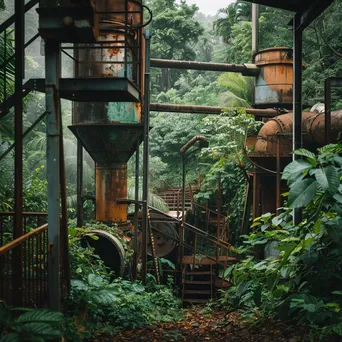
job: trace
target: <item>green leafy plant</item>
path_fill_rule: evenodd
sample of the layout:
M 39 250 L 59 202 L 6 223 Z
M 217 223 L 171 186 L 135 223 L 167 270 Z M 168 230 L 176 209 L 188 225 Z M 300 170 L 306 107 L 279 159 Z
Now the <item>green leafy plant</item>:
M 0 302 L 0 342 L 16 342 L 33 341 L 42 342 L 54 340 L 62 336 L 63 314 L 61 313 L 46 309 L 35 309 L 13 308 L 8 307 L 2 302 Z M 22 313 L 18 315 L 21 311 Z
M 254 230 L 250 235 L 246 236 L 244 246 L 238 250 L 247 256 L 244 260 L 226 270 L 225 276 L 233 283 L 232 287 L 221 296 L 220 303 L 236 308 L 254 317 L 270 316 L 276 319 L 282 319 L 298 324 L 307 324 L 318 333 L 325 335 L 332 333 L 341 334 L 342 311 L 342 281 L 340 273 L 342 266 L 342 161 L 342 145 L 328 145 L 318 150 L 317 156 L 309 151 L 302 149 L 294 152 L 303 158 L 295 161 L 285 168 L 283 176 L 289 184 L 288 207 L 282 209 L 278 216 L 268 213 L 256 219 L 252 226 Z M 303 221 L 298 225 L 293 225 L 292 208 L 303 208 Z M 264 251 L 266 258 L 261 257 Z

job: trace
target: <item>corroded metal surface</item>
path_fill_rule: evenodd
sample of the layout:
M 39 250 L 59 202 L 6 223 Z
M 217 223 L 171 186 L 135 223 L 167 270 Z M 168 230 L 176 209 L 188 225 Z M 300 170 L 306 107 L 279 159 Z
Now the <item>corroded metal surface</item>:
M 97 164 L 96 167 L 96 220 L 103 222 L 115 222 L 119 223 L 127 221 L 127 204 L 116 204 L 117 199 L 127 198 L 127 163 L 118 163 L 116 164 L 111 164 L 107 165 Z
M 293 62 L 292 49 L 281 47 L 277 48 L 273 48 L 262 50 L 254 54 L 253 59 L 255 63 L 260 69 L 260 75 L 257 77 L 254 98 L 254 106 L 262 108 L 275 106 L 274 107 L 292 108 L 293 92 Z
M 163 257 L 169 255 L 174 249 L 176 247 L 178 236 L 175 226 L 171 223 L 161 222 L 153 222 L 153 218 L 151 224 L 153 233 L 154 241 L 155 252 L 157 257 Z M 150 241 L 149 239 L 147 249 L 147 254 L 152 255 L 151 239 Z
M 257 140 L 255 144 L 255 153 L 266 155 L 267 154 L 275 155 L 276 151 L 277 135 L 282 135 L 281 150 L 282 155 L 292 153 L 292 140 L 293 118 L 293 113 L 288 113 L 268 120 L 259 132 Z M 324 132 L 325 122 L 324 113 L 312 112 L 302 112 L 302 125 L 304 136 L 304 146 L 306 148 L 323 146 L 325 142 Z M 338 135 L 342 130 L 342 110 L 331 112 L 331 141 L 337 141 Z

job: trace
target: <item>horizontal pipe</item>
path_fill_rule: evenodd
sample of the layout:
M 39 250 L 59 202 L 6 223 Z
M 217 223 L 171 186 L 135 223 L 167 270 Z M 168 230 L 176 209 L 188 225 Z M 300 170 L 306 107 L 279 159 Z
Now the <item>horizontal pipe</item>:
M 260 72 L 259 67 L 254 64 L 231 64 L 221 63 L 203 62 L 191 61 L 175 60 L 157 59 L 151 58 L 151 67 L 164 68 L 194 70 L 214 71 L 221 72 L 233 72 L 240 73 L 245 76 L 258 76 Z
M 183 105 L 175 104 L 169 104 L 151 103 L 150 108 L 151 111 L 162 112 L 188 113 L 191 114 L 221 114 L 224 110 L 229 108 L 210 106 Z M 264 117 L 268 116 L 272 117 L 282 113 L 275 109 L 263 109 L 245 108 L 246 113 L 257 116 L 264 116 Z

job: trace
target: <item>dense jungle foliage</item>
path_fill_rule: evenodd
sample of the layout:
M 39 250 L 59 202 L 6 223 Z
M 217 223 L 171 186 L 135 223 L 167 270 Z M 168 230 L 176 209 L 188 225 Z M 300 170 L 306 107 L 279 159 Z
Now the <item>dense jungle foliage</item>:
M 305 150 L 295 151 L 302 159 L 291 164 L 285 170 L 283 176 L 290 188 L 286 204 L 277 217 L 274 213 L 266 213 L 254 222 L 251 234 L 240 238 L 245 241 L 237 250 L 243 260 L 227 270 L 225 276 L 233 285 L 228 291 L 222 292 L 218 305 L 230 310 L 238 310 L 251 322 L 255 323 L 268 316 L 291 323 L 309 326 L 313 336 L 324 337 L 332 333 L 342 335 L 341 245 L 342 241 L 342 166 L 340 145 L 329 145 L 320 149 L 317 155 Z M 200 174 L 201 185 L 196 197 L 197 201 L 216 207 L 217 181 L 221 176 L 224 208 L 232 230 L 240 230 L 247 178 L 246 171 L 249 165 L 244 152 L 246 135 L 257 133 L 263 124 L 244 112 L 243 107 L 251 107 L 253 79 L 236 74 L 170 70 L 152 70 L 152 102 L 218 106 L 227 108 L 220 116 L 165 113 L 152 113 L 150 180 L 151 193 L 156 193 L 181 184 L 181 159 L 178 150 L 195 135 L 205 135 L 211 145 L 187 159 L 187 183 L 195 184 Z M 1 341 L 49 340 L 63 333 L 71 341 L 81 340 L 97 333 L 112 334 L 123 328 L 177 319 L 181 314 L 179 303 L 169 287 L 156 285 L 153 279 L 146 287 L 119 279 L 114 280 L 112 275 L 92 250 L 81 246 L 80 237 L 87 229 L 70 228 L 71 261 L 73 278 L 71 296 L 65 304 L 66 316 L 42 310 L 27 311 L 18 317 L 19 310 L 0 305 L 0 331 L 6 335 Z M 161 58 L 234 63 L 248 63 L 252 61 L 251 34 L 251 4 L 241 1 L 237 1 L 220 10 L 216 17 L 200 13 L 196 6 L 173 0 L 150 0 L 146 2 L 154 12 L 152 47 L 152 57 Z M 324 79 L 342 73 L 341 29 L 342 1 L 337 0 L 306 29 L 304 37 L 304 59 L 306 66 L 303 77 L 303 91 L 304 107 L 308 109 L 324 99 Z M 29 211 L 43 211 L 47 209 L 45 123 L 44 119 L 26 138 L 24 144 L 24 210 Z M 260 15 L 260 49 L 275 46 L 292 46 L 291 13 L 261 6 Z M 62 101 L 69 216 L 74 219 L 76 200 L 76 140 L 67 127 L 71 122 L 71 102 Z M 13 206 L 13 150 L 0 163 L 0 210 L 11 210 Z M 26 77 L 44 77 L 44 58 L 40 53 L 40 43 L 36 42 L 26 49 Z M 24 129 L 28 128 L 44 110 L 44 97 L 36 92 L 25 99 Z M 0 121 L 0 156 L 14 142 L 13 111 Z M 5 69 L 0 69 L 0 102 L 13 91 L 14 63 L 9 63 Z M 94 192 L 94 163 L 84 151 L 84 190 L 91 196 Z M 0 38 L 0 65 L 4 60 L 4 50 L 11 55 L 14 51 L 14 33 L 9 29 L 6 41 Z M 26 41 L 37 32 L 37 14 L 32 10 L 26 17 Z M 0 22 L 14 12 L 14 1 L 0 1 Z M 303 220 L 298 226 L 292 224 L 292 208 L 304 207 Z M 335 109 L 342 109 L 341 90 L 333 89 L 332 101 Z M 134 192 L 134 157 L 131 158 L 129 173 L 129 194 Z M 72 61 L 63 55 L 64 77 L 72 73 Z M 86 218 L 90 221 L 94 208 L 91 201 L 85 203 Z M 151 204 L 167 210 L 158 196 L 151 196 Z

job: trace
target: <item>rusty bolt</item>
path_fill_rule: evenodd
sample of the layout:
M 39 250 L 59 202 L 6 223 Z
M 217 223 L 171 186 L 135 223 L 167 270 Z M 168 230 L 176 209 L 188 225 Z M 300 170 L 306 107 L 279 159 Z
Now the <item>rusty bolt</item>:
M 73 22 L 73 19 L 69 16 L 67 16 L 63 18 L 63 22 L 66 26 L 70 26 Z

